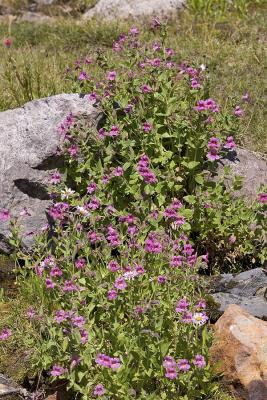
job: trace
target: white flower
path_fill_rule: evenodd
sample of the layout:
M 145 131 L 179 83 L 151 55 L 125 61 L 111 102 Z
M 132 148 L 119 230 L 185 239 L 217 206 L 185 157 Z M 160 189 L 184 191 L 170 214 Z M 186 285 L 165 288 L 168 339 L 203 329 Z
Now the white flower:
M 203 325 L 207 322 L 208 318 L 206 314 L 202 312 L 199 312 L 194 314 L 192 319 L 194 324 L 199 325 Z
M 90 214 L 89 212 L 85 207 L 81 206 L 77 206 L 77 209 L 78 213 L 82 215 L 83 216 L 89 216 Z
M 135 278 L 138 274 L 138 272 L 134 270 L 132 271 L 128 271 L 123 274 L 123 277 L 127 280 L 131 280 Z
M 70 188 L 66 188 L 66 189 L 61 191 L 61 198 L 62 200 L 67 199 L 75 194 L 75 191 L 71 190 Z

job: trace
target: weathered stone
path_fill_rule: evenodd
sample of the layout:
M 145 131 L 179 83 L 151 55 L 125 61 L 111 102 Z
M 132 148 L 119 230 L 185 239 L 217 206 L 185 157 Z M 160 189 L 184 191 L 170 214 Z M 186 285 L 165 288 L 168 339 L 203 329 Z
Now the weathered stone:
M 30 399 L 26 390 L 20 387 L 13 382 L 2 374 L 0 374 L 0 399 L 7 400 L 9 400 Z
M 55 96 L 30 102 L 19 108 L 0 113 L 0 210 L 5 209 L 11 210 L 11 216 L 19 216 L 19 221 L 22 226 L 24 237 L 24 244 L 29 247 L 32 242 L 32 232 L 34 233 L 47 223 L 46 210 L 50 203 L 48 194 L 46 189 L 49 173 L 59 165 L 60 159 L 54 155 L 60 140 L 57 128 L 64 118 L 71 112 L 76 115 L 83 114 L 95 125 L 99 112 L 90 102 L 87 96 L 81 97 L 76 94 L 62 94 Z M 8 242 L 9 226 L 7 222 L 0 221 L 0 250 L 7 253 L 11 251 Z M 31 216 L 20 216 L 23 207 L 28 210 Z
M 218 277 L 211 279 L 211 284 L 212 296 L 215 301 L 219 305 L 218 309 L 222 314 L 230 304 L 236 304 L 240 306 L 248 312 L 257 317 L 267 320 L 267 271 L 260 268 L 256 268 L 236 275 L 230 274 L 223 274 Z
M 17 21 L 20 22 L 42 23 L 49 23 L 54 21 L 54 18 L 44 14 L 40 12 L 26 11 L 27 12 L 23 12 L 21 16 L 18 17 Z
M 101 18 L 110 19 L 124 18 L 131 17 L 137 17 L 147 15 L 153 15 L 168 14 L 176 12 L 184 4 L 184 0 L 119 0 L 100 0 L 94 7 L 90 9 L 84 14 L 84 18 L 90 18 L 97 15 L 101 16 Z
M 235 388 L 241 399 L 248 400 L 267 400 L 267 322 L 257 319 L 236 305 L 230 305 L 222 316 L 215 324 L 214 342 L 211 351 L 213 361 L 217 367 L 218 371 L 223 373 L 225 382 Z
M 226 182 L 228 187 L 231 187 L 232 177 L 236 175 L 243 177 L 243 183 L 242 188 L 234 193 L 235 196 L 240 197 L 242 196 L 249 200 L 254 199 L 258 190 L 260 186 L 267 185 L 267 166 L 266 157 L 257 153 L 238 147 L 236 151 L 229 151 L 227 157 L 218 163 L 218 177 L 223 173 L 224 166 L 230 166 L 232 171 L 230 177 Z

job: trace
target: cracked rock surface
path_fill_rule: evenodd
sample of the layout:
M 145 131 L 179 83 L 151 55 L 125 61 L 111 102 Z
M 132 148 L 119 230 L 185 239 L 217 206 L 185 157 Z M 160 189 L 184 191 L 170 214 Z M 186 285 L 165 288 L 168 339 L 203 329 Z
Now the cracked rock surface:
M 48 222 L 46 211 L 50 203 L 46 187 L 51 171 L 59 166 L 61 160 L 55 154 L 60 138 L 57 129 L 59 125 L 70 112 L 76 115 L 82 114 L 91 120 L 95 125 L 100 111 L 92 105 L 87 96 L 81 97 L 77 94 L 62 94 L 30 102 L 17 109 L 0 112 L 0 210 L 5 209 L 10 210 L 12 216 L 17 216 L 23 229 L 25 246 L 31 246 L 33 234 Z M 0 251 L 7 253 L 11 251 L 8 241 L 9 230 L 8 224 L 0 220 Z M 31 217 L 19 215 L 25 206 L 29 212 Z

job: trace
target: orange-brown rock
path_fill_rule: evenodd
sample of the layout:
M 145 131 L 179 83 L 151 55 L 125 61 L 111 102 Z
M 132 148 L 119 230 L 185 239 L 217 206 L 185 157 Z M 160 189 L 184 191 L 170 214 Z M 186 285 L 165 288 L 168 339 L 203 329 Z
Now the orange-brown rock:
M 214 343 L 211 351 L 213 362 L 215 362 L 219 371 L 223 373 L 226 383 L 231 384 L 235 388 L 243 400 L 267 400 L 267 322 L 261 320 L 254 317 L 236 305 L 230 305 L 215 325 Z

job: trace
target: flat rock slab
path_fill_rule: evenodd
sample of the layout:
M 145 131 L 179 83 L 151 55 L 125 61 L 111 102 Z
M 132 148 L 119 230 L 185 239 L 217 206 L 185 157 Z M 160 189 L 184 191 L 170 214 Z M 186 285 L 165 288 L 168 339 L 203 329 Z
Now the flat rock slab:
M 267 320 L 267 271 L 261 268 L 257 268 L 252 270 L 243 272 L 237 275 L 229 274 L 224 274 L 211 280 L 211 284 L 212 296 L 216 303 L 218 303 L 219 307 L 218 311 L 222 313 L 225 311 L 230 304 L 234 304 L 238 305 L 251 314 L 259 318 Z
M 8 378 L 1 374 L 0 375 L 0 399 L 7 400 L 14 400 L 25 399 L 29 398 L 26 390 L 20 387 L 19 387 L 15 384 Z
M 162 14 L 166 15 L 175 12 L 184 5 L 184 0 L 99 0 L 97 4 L 92 8 L 87 11 L 84 15 L 84 18 L 90 18 L 95 16 L 99 16 L 105 19 L 113 19 L 133 17 L 137 17 L 149 15 L 158 15 Z
M 58 126 L 71 111 L 75 115 L 82 115 L 90 120 L 94 126 L 100 113 L 89 100 L 87 96 L 81 97 L 77 94 L 62 94 L 30 102 L 19 108 L 0 113 L 0 210 L 5 209 L 10 210 L 12 216 L 18 217 L 23 230 L 25 246 L 30 246 L 32 242 L 32 235 L 48 222 L 46 211 L 50 204 L 49 196 L 47 192 L 47 182 L 52 171 L 58 167 L 60 160 L 55 154 L 57 148 L 60 142 L 60 136 L 57 131 Z M 9 226 L 7 222 L 0 221 L 0 251 L 8 253 L 12 250 L 8 244 Z M 25 206 L 32 216 L 19 216 Z

